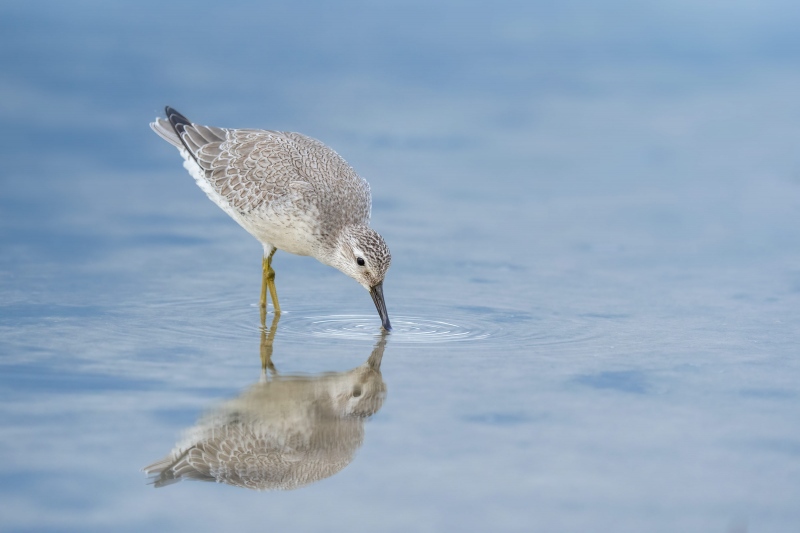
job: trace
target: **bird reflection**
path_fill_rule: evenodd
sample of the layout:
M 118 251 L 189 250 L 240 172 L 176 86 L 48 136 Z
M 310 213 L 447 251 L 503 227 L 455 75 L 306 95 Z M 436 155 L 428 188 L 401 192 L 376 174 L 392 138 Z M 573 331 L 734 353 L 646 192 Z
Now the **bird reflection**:
M 336 474 L 351 462 L 364 437 L 364 420 L 381 409 L 387 390 L 379 370 L 386 342 L 386 332 L 381 335 L 367 361 L 362 365 L 345 372 L 300 376 L 279 375 L 272 361 L 273 344 L 280 315 L 275 315 L 269 331 L 262 326 L 261 339 L 261 379 L 239 396 L 206 413 L 166 457 L 144 468 L 157 488 L 186 479 L 213 481 L 256 490 L 292 490 Z

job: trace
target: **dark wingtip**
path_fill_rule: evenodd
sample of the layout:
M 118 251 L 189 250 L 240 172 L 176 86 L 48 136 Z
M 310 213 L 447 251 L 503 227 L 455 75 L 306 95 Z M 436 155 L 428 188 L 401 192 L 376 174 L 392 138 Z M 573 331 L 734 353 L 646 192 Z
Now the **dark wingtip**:
M 186 120 L 186 117 L 184 116 L 179 112 L 175 109 L 170 106 L 165 106 L 165 113 L 167 117 L 168 118 L 169 118 L 174 115 L 183 119 Z
M 189 119 L 173 108 L 169 106 L 165 106 L 165 112 L 168 120 L 180 139 L 184 146 L 195 161 L 198 161 L 196 154 L 191 149 L 183 137 L 184 130 L 186 126 L 190 126 L 193 124 Z
M 168 120 L 177 133 L 182 133 L 184 126 L 191 125 L 191 121 L 179 112 L 170 106 L 166 106 L 165 109 L 166 116 Z

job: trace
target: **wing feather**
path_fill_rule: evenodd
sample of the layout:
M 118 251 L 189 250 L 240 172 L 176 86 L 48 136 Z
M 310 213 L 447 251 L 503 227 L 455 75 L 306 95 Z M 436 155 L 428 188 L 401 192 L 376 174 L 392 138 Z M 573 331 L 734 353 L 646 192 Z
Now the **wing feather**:
M 319 141 L 298 133 L 250 129 L 228 129 L 195 124 L 173 109 L 167 107 L 167 119 L 158 119 L 150 125 L 156 133 L 178 149 L 186 151 L 197 164 L 205 181 L 219 198 L 210 195 L 221 207 L 245 213 L 302 190 L 306 201 L 319 201 L 332 205 L 346 205 L 337 197 L 350 194 L 349 199 L 358 198 L 358 205 L 349 205 L 347 213 L 337 213 L 339 219 L 327 218 L 336 225 L 367 222 L 369 218 L 370 204 L 369 186 L 337 153 Z

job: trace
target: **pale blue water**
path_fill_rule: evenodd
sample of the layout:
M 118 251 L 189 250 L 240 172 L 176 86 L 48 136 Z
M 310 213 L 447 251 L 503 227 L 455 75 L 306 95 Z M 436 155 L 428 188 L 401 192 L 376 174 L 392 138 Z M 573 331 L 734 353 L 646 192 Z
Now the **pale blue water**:
M 800 310 L 800 8 L 789 2 L 690 3 L 623 2 L 371 3 L 196 3 L 7 3 L 0 7 L 0 186 L 0 530 L 16 531 L 269 530 L 278 531 L 654 531 L 785 532 L 800 525 L 800 365 L 798 353 Z M 201 417 L 255 386 L 261 374 L 259 320 L 260 246 L 197 190 L 174 151 L 146 126 L 168 103 L 202 124 L 300 131 L 329 143 L 373 184 L 373 226 L 385 236 L 395 258 L 384 288 L 395 331 L 388 339 L 381 369 L 387 398 L 368 420 L 351 463 L 336 474 L 294 491 L 255 492 L 227 485 L 187 481 L 155 490 L 140 469 L 164 456 Z M 277 254 L 274 265 L 284 313 L 277 328 L 271 359 L 280 375 L 343 373 L 364 363 L 373 349 L 379 321 L 367 292 L 343 275 L 306 258 Z

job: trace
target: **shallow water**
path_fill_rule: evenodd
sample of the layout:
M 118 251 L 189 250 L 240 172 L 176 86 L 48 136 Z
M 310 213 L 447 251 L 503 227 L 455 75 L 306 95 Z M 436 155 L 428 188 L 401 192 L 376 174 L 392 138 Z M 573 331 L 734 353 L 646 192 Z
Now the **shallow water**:
M 797 8 L 778 2 L 706 6 L 684 3 L 500 3 L 488 8 L 463 4 L 286 4 L 215 11 L 216 5 L 139 2 L 134 6 L 23 4 L 0 6 L 0 118 L 4 167 L 0 174 L 0 453 L 0 529 L 12 531 L 98 531 L 271 529 L 278 531 L 788 531 L 800 524 L 800 365 L 797 354 L 800 307 L 800 189 Z M 374 226 L 388 240 L 394 259 L 384 289 L 394 330 L 386 340 L 379 372 L 386 396 L 366 411 L 359 408 L 349 375 L 370 358 L 379 340 L 379 320 L 367 292 L 343 275 L 308 258 L 277 254 L 274 261 L 283 314 L 273 329 L 259 314 L 260 246 L 197 190 L 175 153 L 146 127 L 166 103 L 209 125 L 298 130 L 332 145 L 372 184 Z M 303 441 L 312 456 L 338 450 L 336 470 L 296 490 L 259 492 L 225 484 L 188 480 L 156 489 L 141 469 L 167 455 L 181 440 L 223 420 L 255 390 L 287 400 L 283 409 L 252 425 L 280 441 L 279 427 L 298 433 L 350 436 Z M 281 380 L 306 384 L 297 397 L 279 392 Z M 353 396 L 345 408 L 331 399 L 344 389 Z M 335 406 L 306 417 L 310 404 Z

